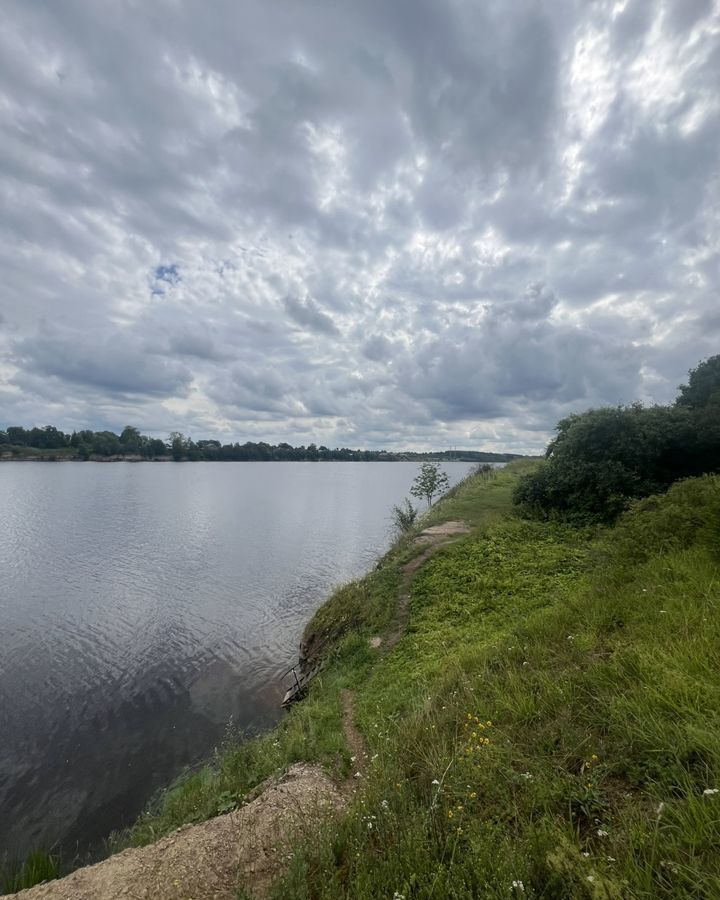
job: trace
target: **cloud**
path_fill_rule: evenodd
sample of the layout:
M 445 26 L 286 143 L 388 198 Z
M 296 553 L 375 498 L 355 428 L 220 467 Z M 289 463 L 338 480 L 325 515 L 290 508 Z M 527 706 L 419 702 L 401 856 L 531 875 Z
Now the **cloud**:
M 279 9 L 273 2 L 217 0 L 211 15 L 197 0 L 111 11 L 85 0 L 60 5 L 8 2 L 0 42 L 0 196 L 1 200 L 0 391 L 6 423 L 120 427 L 130 421 L 164 436 L 171 428 L 222 437 L 388 446 L 471 445 L 540 450 L 559 416 L 592 404 L 669 400 L 691 366 L 717 350 L 720 261 L 720 106 L 718 102 L 720 9 L 714 0 L 519 3 L 450 1 L 441 8 L 430 0 L 307 2 Z
M 283 300 L 284 307 L 291 319 L 299 325 L 312 331 L 319 332 L 329 335 L 339 335 L 339 330 L 331 317 L 320 309 L 316 303 L 310 298 L 303 300 L 286 296 Z
M 169 397 L 184 393 L 191 380 L 191 372 L 182 364 L 174 360 L 144 351 L 134 336 L 119 332 L 111 336 L 88 341 L 88 336 L 82 332 L 58 331 L 45 327 L 36 336 L 18 341 L 15 358 L 23 371 L 39 378 L 46 377 L 84 389 L 109 395 L 137 395 L 153 397 Z M 14 383 L 22 389 L 22 378 L 16 378 Z

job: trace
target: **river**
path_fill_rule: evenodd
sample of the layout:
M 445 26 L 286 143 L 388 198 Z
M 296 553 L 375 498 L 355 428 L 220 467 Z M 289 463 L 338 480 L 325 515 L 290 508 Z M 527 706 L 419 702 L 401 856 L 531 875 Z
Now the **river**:
M 157 789 L 208 756 L 229 731 L 251 733 L 278 721 L 282 691 L 279 676 L 295 658 L 302 627 L 334 586 L 367 570 L 391 541 L 390 506 L 405 497 L 419 466 L 413 463 L 4 463 L 0 464 L 0 800 L 0 855 L 23 856 L 36 846 L 84 852 L 111 831 L 132 821 Z M 444 464 L 452 484 L 468 473 L 468 463 Z

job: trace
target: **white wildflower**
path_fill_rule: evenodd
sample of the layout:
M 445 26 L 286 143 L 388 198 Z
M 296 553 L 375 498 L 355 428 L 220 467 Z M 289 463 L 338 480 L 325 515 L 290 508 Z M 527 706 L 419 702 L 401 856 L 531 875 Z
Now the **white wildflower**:
M 586 880 L 592 883 L 593 881 L 594 883 L 595 877 L 592 875 L 588 875 L 587 877 L 586 875 Z
M 714 788 L 708 788 L 703 791 L 703 796 L 712 796 L 718 794 L 719 790 L 720 789 Z
M 387 810 L 389 806 L 389 804 L 387 799 L 383 799 L 380 804 L 383 809 Z
M 588 851 L 583 851 L 581 855 L 585 858 L 589 858 L 590 854 Z
M 523 881 L 519 880 L 513 880 L 512 882 L 511 889 L 514 889 L 522 893 L 524 893 L 525 890 Z
M 362 773 L 359 771 L 357 771 L 354 775 L 355 778 L 360 778 L 362 777 Z
M 433 779 L 431 783 L 434 785 L 439 785 L 440 783 L 438 779 Z
M 523 772 L 525 773 L 521 773 L 521 777 L 525 778 L 527 780 L 532 780 L 534 776 L 529 772 Z
M 606 858 L 608 862 L 615 862 L 616 860 L 615 858 L 611 856 L 607 856 Z
M 603 829 L 598 829 L 597 832 L 598 837 L 607 837 L 609 834 L 609 832 Z

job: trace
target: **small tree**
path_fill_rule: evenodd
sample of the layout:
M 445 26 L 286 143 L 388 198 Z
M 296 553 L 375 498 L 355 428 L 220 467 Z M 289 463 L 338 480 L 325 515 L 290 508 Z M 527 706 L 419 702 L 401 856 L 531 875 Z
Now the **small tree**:
M 405 498 L 402 504 L 392 506 L 392 515 L 393 523 L 398 530 L 402 533 L 408 532 L 413 526 L 416 520 L 418 513 L 418 509 L 413 506 L 408 498 Z
M 411 487 L 410 492 L 414 497 L 426 499 L 428 508 L 431 504 L 434 496 L 445 492 L 449 487 L 449 480 L 447 474 L 440 470 L 439 463 L 423 463 L 420 468 L 420 472 L 415 478 Z

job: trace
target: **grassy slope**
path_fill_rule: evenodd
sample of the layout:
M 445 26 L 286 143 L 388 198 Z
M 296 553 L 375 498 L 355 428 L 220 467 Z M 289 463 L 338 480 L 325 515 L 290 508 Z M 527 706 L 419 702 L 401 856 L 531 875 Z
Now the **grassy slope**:
M 720 481 L 709 478 L 678 485 L 666 497 L 643 502 L 615 530 L 592 533 L 507 519 L 443 552 L 427 564 L 414 584 L 411 629 L 396 650 L 357 685 L 361 722 L 376 757 L 360 800 L 336 830 L 296 853 L 290 873 L 277 888 L 276 897 L 586 897 L 720 897 L 720 794 L 706 793 L 720 787 L 720 620 L 717 615 L 720 532 Z M 510 474 L 479 492 L 473 485 L 456 502 L 498 495 Z
M 720 897 L 720 794 L 706 793 L 720 786 L 720 620 L 717 615 L 720 532 L 720 480 L 708 478 L 677 485 L 666 497 L 644 501 L 614 529 L 592 532 L 518 520 L 511 515 L 510 492 L 522 464 L 514 463 L 493 480 L 469 482 L 429 513 L 428 520 L 466 518 L 476 529 L 426 563 L 413 582 L 410 629 L 395 649 L 384 658 L 368 648 L 367 637 L 390 624 L 402 564 L 418 550 L 401 541 L 373 574 L 340 590 L 318 614 L 309 628 L 327 632 L 351 630 L 335 644 L 334 660 L 305 700 L 271 735 L 221 751 L 214 766 L 173 788 L 133 831 L 132 843 L 146 842 L 175 826 L 231 807 L 265 776 L 296 759 L 317 759 L 346 774 L 350 764 L 342 736 L 339 691 L 344 686 L 355 690 L 359 720 L 374 757 L 357 800 L 338 826 L 296 850 L 288 875 L 276 887 L 277 898 L 476 897 Z

